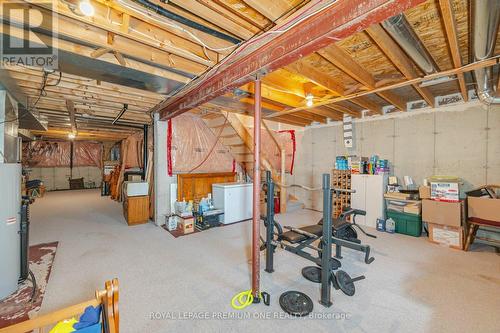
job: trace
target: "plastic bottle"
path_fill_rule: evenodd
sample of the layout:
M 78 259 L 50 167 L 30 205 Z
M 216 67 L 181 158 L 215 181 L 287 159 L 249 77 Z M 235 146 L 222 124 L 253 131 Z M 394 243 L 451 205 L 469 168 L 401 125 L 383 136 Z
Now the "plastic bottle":
M 389 233 L 394 233 L 395 231 L 396 226 L 396 222 L 391 218 L 390 218 L 385 221 L 385 231 Z

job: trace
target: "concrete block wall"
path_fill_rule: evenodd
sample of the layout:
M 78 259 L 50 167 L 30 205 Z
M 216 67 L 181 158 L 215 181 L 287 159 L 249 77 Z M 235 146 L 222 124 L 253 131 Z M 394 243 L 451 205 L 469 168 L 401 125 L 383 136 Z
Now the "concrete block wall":
M 374 154 L 391 162 L 391 174 L 397 176 L 401 182 L 403 175 L 411 176 L 417 184 L 421 184 L 424 178 L 434 175 L 451 175 L 463 178 L 463 191 L 485 184 L 500 184 L 500 106 L 485 106 L 477 102 L 448 106 L 429 110 L 414 111 L 358 120 L 354 121 L 354 148 L 346 149 L 343 143 L 341 122 L 308 127 L 298 137 L 298 148 L 294 175 L 288 175 L 288 183 L 298 183 L 316 187 L 321 187 L 321 174 L 331 172 L 337 155 L 355 154 L 368 157 Z M 299 188 L 289 192 L 298 197 L 308 208 L 322 210 L 321 191 L 310 193 Z
M 31 168 L 30 179 L 40 179 L 43 181 L 47 191 L 60 190 L 65 190 L 69 189 L 70 167 L 52 167 L 48 168 L 44 167 L 45 168 Z M 94 182 L 95 187 L 100 187 L 102 180 L 102 170 L 97 167 L 73 167 L 73 178 L 84 178 L 84 182 Z

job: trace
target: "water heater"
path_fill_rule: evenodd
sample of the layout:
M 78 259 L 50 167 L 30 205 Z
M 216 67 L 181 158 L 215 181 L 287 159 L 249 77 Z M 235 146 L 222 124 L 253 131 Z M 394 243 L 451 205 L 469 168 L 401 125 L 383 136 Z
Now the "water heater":
M 18 286 L 18 280 L 20 276 L 20 219 L 21 197 L 21 164 L 17 163 L 0 163 L 0 300 L 8 296 L 17 290 Z

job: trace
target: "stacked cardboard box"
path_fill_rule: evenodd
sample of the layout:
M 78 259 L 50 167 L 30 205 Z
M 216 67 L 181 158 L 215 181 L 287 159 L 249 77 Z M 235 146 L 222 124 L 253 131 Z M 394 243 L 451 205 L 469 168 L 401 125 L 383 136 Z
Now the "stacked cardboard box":
M 463 249 L 464 239 L 463 220 L 465 216 L 464 211 L 464 201 L 454 202 L 446 202 L 426 199 L 422 201 L 422 220 L 428 223 L 429 239 L 431 242 L 457 249 Z

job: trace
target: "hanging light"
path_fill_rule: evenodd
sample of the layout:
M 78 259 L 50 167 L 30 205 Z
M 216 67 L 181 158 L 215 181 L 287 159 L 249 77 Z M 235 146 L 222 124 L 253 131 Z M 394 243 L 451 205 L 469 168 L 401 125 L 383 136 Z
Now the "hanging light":
M 306 100 L 306 106 L 309 107 L 313 106 L 313 100 L 314 96 L 310 93 L 308 93 L 305 98 Z
M 92 16 L 95 14 L 95 10 L 93 6 L 90 2 L 89 0 L 81 0 L 79 4 L 79 9 L 82 14 L 86 16 Z
M 76 134 L 72 132 L 68 133 L 68 137 L 71 141 L 72 140 L 76 138 Z

